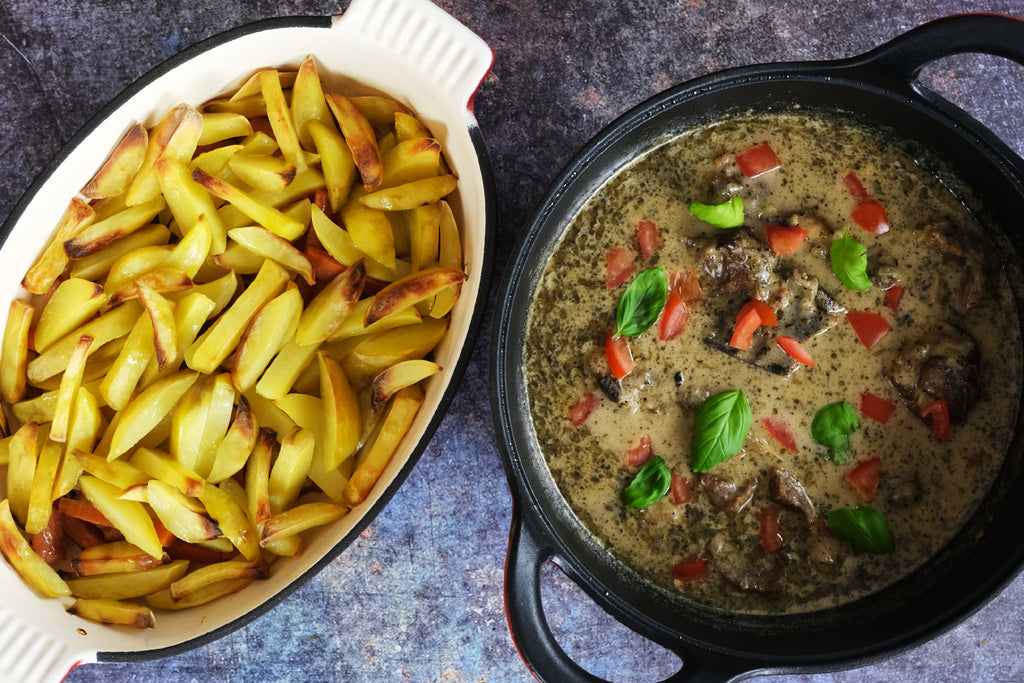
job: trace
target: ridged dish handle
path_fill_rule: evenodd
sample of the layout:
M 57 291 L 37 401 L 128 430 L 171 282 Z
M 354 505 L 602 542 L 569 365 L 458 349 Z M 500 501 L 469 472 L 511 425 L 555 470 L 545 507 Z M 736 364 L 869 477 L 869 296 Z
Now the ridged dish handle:
M 915 86 L 916 79 L 925 65 L 937 59 L 965 53 L 980 53 L 1003 57 L 1024 65 L 1024 20 L 1012 16 L 986 13 L 972 13 L 944 17 L 916 27 L 879 47 L 848 61 L 849 66 L 868 68 L 881 77 L 890 76 L 897 78 L 900 83 L 920 92 Z
M 544 614 L 540 589 L 540 571 L 544 563 L 556 557 L 556 549 L 529 516 L 522 516 L 516 509 L 511 528 L 505 575 L 505 610 L 514 642 L 523 660 L 539 680 L 554 683 L 601 683 L 605 680 L 588 672 L 570 658 L 557 643 Z M 736 658 L 718 656 L 706 650 L 692 651 L 678 643 L 658 642 L 680 657 L 684 666 L 663 683 L 689 683 L 727 681 L 758 668 Z M 635 625 L 626 625 L 639 632 Z
M 485 42 L 456 19 L 428 0 L 353 0 L 345 12 L 335 17 L 332 29 L 338 32 L 340 40 L 350 37 L 368 41 L 390 48 L 395 54 L 399 54 L 434 83 L 440 95 L 465 105 L 472 112 L 473 96 L 493 63 L 493 52 Z

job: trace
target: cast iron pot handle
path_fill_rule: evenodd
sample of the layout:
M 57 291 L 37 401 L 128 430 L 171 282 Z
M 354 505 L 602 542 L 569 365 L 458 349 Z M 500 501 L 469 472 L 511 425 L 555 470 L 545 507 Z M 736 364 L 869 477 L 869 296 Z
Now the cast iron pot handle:
M 570 658 L 557 643 L 549 627 L 544 614 L 540 591 L 540 571 L 543 564 L 556 556 L 556 549 L 536 527 L 529 516 L 522 516 L 518 510 L 513 513 L 505 575 L 505 609 L 514 642 L 522 658 L 539 680 L 563 683 L 603 683 L 604 680 L 586 671 Z M 683 648 L 681 644 L 656 641 L 683 659 L 683 667 L 663 683 L 722 682 L 758 668 L 757 664 L 714 653 Z
M 913 85 L 921 71 L 930 61 L 963 53 L 980 53 L 1003 57 L 1024 65 L 1024 20 L 1006 15 L 975 13 L 949 16 L 921 25 L 862 55 L 848 60 L 851 66 L 871 69 L 882 79 L 893 76 L 899 77 L 899 84 L 921 94 Z

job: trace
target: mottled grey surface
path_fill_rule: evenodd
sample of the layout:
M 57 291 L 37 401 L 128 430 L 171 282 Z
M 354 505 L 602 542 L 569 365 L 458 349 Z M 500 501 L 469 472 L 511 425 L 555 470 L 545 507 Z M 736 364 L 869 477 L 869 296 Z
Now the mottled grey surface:
M 503 611 L 502 572 L 512 505 L 493 435 L 486 383 L 486 332 L 478 341 L 465 382 L 430 447 L 394 501 L 357 541 L 322 573 L 265 616 L 205 647 L 153 662 L 80 666 L 66 680 L 76 683 L 91 681 L 532 681 L 509 636 Z M 491 154 L 501 206 L 498 240 L 499 270 L 524 221 L 555 174 L 581 145 L 617 115 L 670 85 L 723 68 L 757 62 L 836 58 L 854 55 L 922 22 L 947 14 L 983 8 L 974 1 L 893 2 L 889 0 L 634 0 L 445 0 L 438 3 L 483 37 L 495 49 L 496 63 L 476 98 L 476 111 Z M 212 0 L 181 2 L 82 0 L 42 3 L 37 0 L 0 0 L 0 220 L 61 145 L 115 94 L 165 58 L 207 36 L 266 16 L 340 13 L 348 2 Z M 1024 578 L 961 625 L 929 643 L 876 665 L 839 673 L 782 677 L 777 681 L 1024 681 Z M 560 642 L 586 669 L 615 681 L 656 681 L 675 672 L 678 660 L 612 621 L 555 568 L 547 567 L 542 576 L 547 616 Z M 975 114 L 1019 152 L 1024 152 L 1019 113 L 1024 95 L 1024 69 L 995 58 L 965 56 L 930 65 L 923 80 Z M 1024 2 L 993 0 L 983 9 L 1024 16 Z

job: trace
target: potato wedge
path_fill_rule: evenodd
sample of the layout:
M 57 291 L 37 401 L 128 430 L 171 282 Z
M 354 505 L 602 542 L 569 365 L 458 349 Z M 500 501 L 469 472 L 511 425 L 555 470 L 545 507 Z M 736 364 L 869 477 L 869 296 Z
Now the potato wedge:
M 49 439 L 56 442 L 63 443 L 66 439 L 67 431 L 72 411 L 78 391 L 81 386 L 87 357 L 94 339 L 87 335 L 83 335 L 79 339 L 71 355 L 66 369 L 61 378 L 53 419 L 50 429 Z
M 84 598 L 104 598 L 122 600 L 144 596 L 163 589 L 184 576 L 189 566 L 188 560 L 176 560 L 166 564 L 158 564 L 151 566 L 141 565 L 137 568 L 118 572 L 84 575 L 68 581 L 72 594 Z M 149 557 L 143 553 L 142 557 Z
M 301 314 L 295 334 L 295 342 L 300 345 L 318 344 L 329 339 L 349 313 L 362 294 L 365 280 L 365 263 L 361 260 L 346 269 L 336 277 L 313 298 Z
M 11 565 L 30 586 L 49 597 L 59 597 L 69 595 L 70 590 L 66 583 L 31 547 L 22 535 L 11 514 L 9 500 L 0 501 L 0 550 Z
M 383 167 L 373 127 L 364 115 L 348 97 L 335 93 L 327 93 L 325 96 L 329 107 L 351 152 L 362 179 L 364 188 L 371 192 L 379 187 L 383 176 Z
M 347 512 L 347 507 L 331 503 L 314 502 L 296 506 L 269 519 L 264 526 L 261 534 L 260 545 L 270 545 L 286 536 L 294 536 L 311 528 L 329 523 L 339 518 Z
M 148 474 L 129 462 L 118 460 L 111 461 L 87 451 L 77 448 L 71 452 L 71 458 L 78 463 L 82 470 L 115 487 L 122 489 L 147 483 L 150 478 Z
M 76 196 L 71 201 L 56 228 L 53 236 L 31 265 L 22 281 L 22 286 L 30 293 L 42 295 L 49 291 L 53 284 L 64 271 L 69 261 L 64 249 L 64 243 L 78 236 L 95 219 L 95 210 Z
M 90 200 L 112 197 L 125 193 L 144 161 L 148 144 L 148 131 L 140 124 L 134 124 L 126 133 L 103 164 L 80 192 L 83 197 Z
M 280 191 L 293 181 L 297 172 L 296 167 L 284 158 L 263 154 L 257 154 L 240 152 L 233 155 L 227 165 L 237 177 L 253 188 L 271 191 Z
M 197 168 L 192 171 L 192 179 L 203 187 L 211 194 L 227 201 L 248 218 L 287 240 L 293 240 L 299 237 L 305 229 L 303 225 L 254 195 L 241 189 L 230 183 L 210 175 L 201 169 Z
M 378 375 L 373 381 L 371 395 L 371 409 L 374 413 L 381 409 L 394 394 L 403 389 L 413 385 L 441 371 L 441 367 L 432 361 L 418 359 L 399 362 L 389 367 Z
M 220 531 L 216 524 L 206 516 L 195 511 L 179 490 L 154 478 L 147 483 L 147 502 L 162 524 L 176 537 L 188 543 L 195 543 L 219 537 Z
M 282 441 L 278 456 L 270 472 L 268 488 L 271 514 L 277 514 L 287 509 L 295 501 L 308 474 L 313 458 L 316 440 L 313 433 L 300 427 L 295 427 Z
M 283 267 L 301 275 L 308 285 L 314 284 L 312 265 L 307 257 L 286 240 L 269 230 L 257 226 L 231 229 L 228 234 L 230 238 L 254 253 L 276 262 Z
M 312 149 L 314 145 L 313 136 L 307 127 L 314 122 L 333 127 L 333 123 L 330 112 L 327 106 L 315 61 L 310 55 L 303 60 L 296 74 L 292 88 L 291 107 L 291 114 L 300 144 L 306 149 Z
M 344 140 L 330 121 L 310 120 L 305 130 L 312 140 L 319 155 L 324 179 L 332 212 L 339 211 L 347 199 L 355 181 L 357 171 L 352 154 Z
M 23 425 L 12 435 L 8 445 L 9 459 L 7 478 L 7 494 L 11 513 L 22 524 L 26 523 L 39 450 L 40 442 L 45 440 L 45 435 L 40 435 L 38 425 L 32 421 Z
M 126 193 L 125 199 L 128 206 L 141 205 L 160 195 L 160 184 L 157 176 L 156 165 L 159 160 L 165 158 L 181 161 L 186 161 L 192 157 L 202 131 L 202 116 L 195 108 L 185 104 L 180 104 L 171 109 L 149 134 L 146 153 L 142 165 L 134 177 Z
M 147 603 L 153 607 L 166 610 L 176 610 L 193 608 L 236 593 L 252 583 L 253 578 L 245 577 L 241 578 L 221 580 L 201 587 L 184 596 L 173 599 L 169 588 L 154 593 L 146 596 Z
M 364 446 L 360 454 L 346 493 L 349 504 L 356 505 L 364 501 L 410 428 L 425 398 L 422 390 L 414 385 L 401 390 L 396 394 L 383 419 L 376 437 L 371 444 Z
M 384 170 L 380 188 L 391 188 L 417 180 L 438 176 L 441 171 L 441 144 L 436 140 L 429 137 L 401 141 L 385 155 L 382 161 Z
M 44 352 L 29 362 L 27 369 L 28 380 L 37 385 L 65 370 L 69 362 L 75 347 L 82 336 L 92 337 L 94 341 L 90 347 L 90 355 L 111 341 L 128 335 L 142 311 L 141 305 L 134 301 L 130 301 L 91 320 L 53 344 Z
M 166 206 L 166 201 L 162 196 L 158 195 L 148 201 L 129 207 L 101 221 L 91 224 L 63 243 L 64 253 L 71 259 L 81 258 L 97 252 L 124 237 L 149 224 Z
M 81 476 L 78 481 L 84 495 L 110 523 L 123 534 L 126 540 L 157 559 L 163 556 L 163 549 L 151 518 L 142 503 L 119 499 L 117 488 L 92 476 Z
M 136 450 L 128 463 L 144 472 L 151 478 L 164 482 L 173 486 L 183 494 L 187 496 L 197 497 L 201 495 L 206 485 L 205 480 L 196 473 L 166 453 L 152 449 L 143 447 Z
M 58 285 L 41 311 L 34 333 L 35 350 L 43 352 L 56 341 L 84 323 L 98 313 L 107 299 L 102 286 L 97 283 L 79 278 L 69 278 Z M 5 340 L 4 347 L 8 346 Z
M 198 140 L 198 146 L 206 146 L 232 138 L 241 138 L 252 134 L 253 130 L 249 119 L 240 113 L 222 112 L 204 112 L 202 116 L 202 127 L 200 136 Z
M 390 314 L 425 300 L 439 293 L 447 287 L 458 285 L 466 279 L 466 274 L 458 269 L 438 266 L 416 272 L 390 284 L 375 295 L 364 317 L 364 325 L 368 326 L 381 320 Z
M 324 466 L 327 471 L 335 469 L 358 448 L 363 430 L 362 418 L 358 399 L 342 369 L 334 359 L 321 352 L 317 354 L 320 369 L 321 397 L 324 413 Z
M 392 187 L 378 190 L 362 196 L 357 199 L 363 206 L 384 211 L 400 211 L 412 209 L 439 201 L 455 190 L 458 182 L 457 177 L 451 174 L 442 175 L 412 181 Z
M 177 601 L 185 600 L 201 589 L 228 580 L 245 578 L 250 579 L 267 579 L 267 565 L 261 560 L 250 561 L 230 560 L 208 565 L 192 571 L 170 585 L 170 596 L 172 600 Z
M 272 69 L 261 72 L 260 77 L 261 92 L 267 107 L 267 117 L 282 154 L 287 161 L 300 171 L 305 169 L 307 165 L 305 153 L 301 147 L 292 114 L 284 95 L 278 71 Z
M 291 340 L 282 347 L 255 385 L 255 391 L 261 396 L 271 400 L 276 400 L 290 392 L 295 382 L 312 361 L 320 345 L 316 344 L 303 345 Z
M 245 511 L 231 495 L 224 490 L 215 486 L 211 485 L 206 487 L 200 500 L 221 531 L 247 560 L 257 560 L 260 556 L 260 545 L 256 530 Z
M 2 352 L 0 352 L 0 368 L 4 369 L 0 375 L 0 395 L 6 403 L 15 403 L 21 400 L 26 389 L 29 352 L 29 336 L 35 309 L 28 303 L 20 300 L 13 300 L 10 305 L 4 333 Z
M 302 312 L 303 303 L 301 295 L 296 287 L 290 285 L 283 293 L 263 306 L 250 323 L 239 343 L 230 377 L 239 391 L 245 392 L 254 385 L 272 359 L 288 341 L 294 338 Z
M 195 371 L 208 374 L 213 372 L 230 354 L 238 343 L 251 320 L 262 306 L 280 293 L 289 279 L 286 271 L 274 262 L 268 259 L 247 288 L 216 321 L 184 354 L 186 364 Z
M 52 509 L 52 493 L 54 484 L 62 459 L 62 449 L 60 445 L 50 440 L 45 440 L 41 447 L 33 476 L 25 527 L 26 534 L 37 534 L 48 526 Z
M 252 414 L 248 401 L 244 395 L 239 395 L 237 407 L 231 425 L 223 439 L 218 444 L 214 458 L 214 464 L 206 480 L 211 483 L 218 483 L 232 476 L 245 466 L 255 445 L 259 430 L 258 425 Z
M 200 376 L 196 372 L 179 371 L 156 382 L 136 396 L 124 409 L 113 433 L 108 457 L 111 461 L 124 454 L 155 428 L 165 416 L 169 415 L 178 401 Z

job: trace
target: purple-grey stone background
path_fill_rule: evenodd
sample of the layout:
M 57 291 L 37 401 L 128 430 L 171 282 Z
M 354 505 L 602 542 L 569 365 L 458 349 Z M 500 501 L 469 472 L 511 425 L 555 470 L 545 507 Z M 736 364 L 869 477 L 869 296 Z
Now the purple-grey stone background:
M 512 504 L 495 442 L 486 387 L 486 329 L 477 341 L 466 379 L 431 445 L 391 504 L 338 559 L 268 614 L 206 646 L 168 658 L 136 663 L 107 663 L 78 667 L 66 681 L 376 681 L 520 682 L 533 680 L 508 636 L 501 584 Z M 559 168 L 591 137 L 620 113 L 671 85 L 724 68 L 760 62 L 828 59 L 855 55 L 925 21 L 952 13 L 982 10 L 1024 16 L 1022 0 L 901 2 L 897 0 L 443 0 L 437 3 L 485 39 L 495 51 L 495 65 L 476 96 L 475 109 L 493 164 L 499 201 L 497 279 L 522 226 Z M 348 3 L 322 0 L 194 0 L 187 2 L 88 0 L 0 0 L 0 222 L 49 159 L 93 114 L 131 82 L 173 54 L 206 37 L 268 16 L 339 14 Z M 873 666 L 829 674 L 778 677 L 777 681 L 1024 681 L 1024 579 L 1020 579 L 958 627 L 928 643 Z M 675 672 L 679 660 L 614 622 L 555 568 L 548 565 L 541 575 L 546 615 L 561 645 L 591 672 L 617 682 L 659 680 Z M 969 54 L 929 65 L 921 79 L 980 119 L 1019 153 L 1024 152 L 1020 113 L 1024 98 L 1024 68 L 997 58 Z

